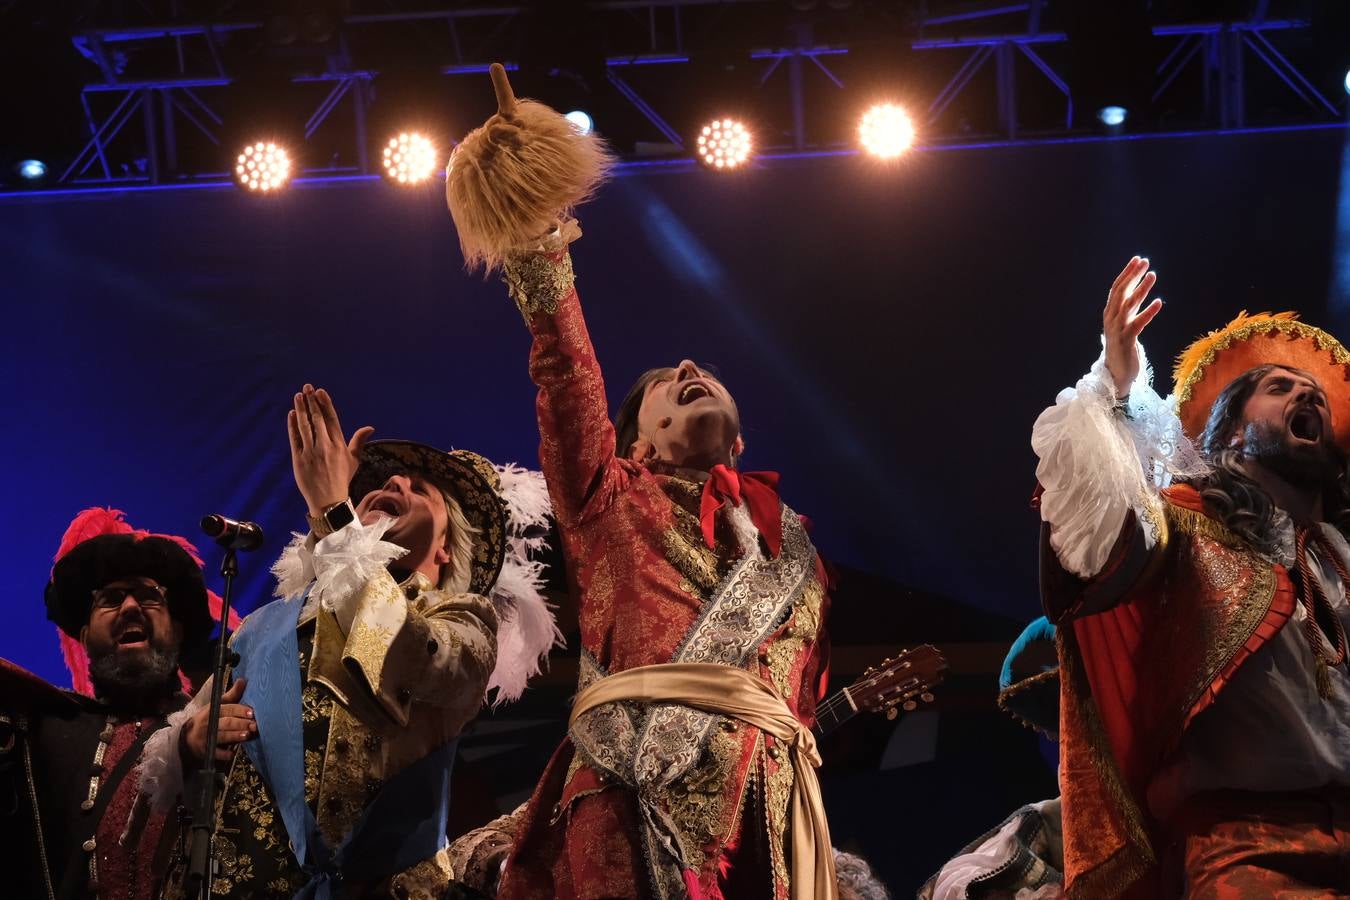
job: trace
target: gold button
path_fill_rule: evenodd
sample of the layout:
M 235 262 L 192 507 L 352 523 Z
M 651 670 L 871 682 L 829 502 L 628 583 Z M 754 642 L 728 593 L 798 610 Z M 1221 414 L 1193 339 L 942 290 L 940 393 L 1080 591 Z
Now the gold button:
M 769 756 L 776 761 L 781 759 L 782 753 L 781 749 L 777 746 L 773 746 L 768 749 Z
M 87 852 L 94 852 L 96 848 L 96 842 L 94 838 L 90 838 L 82 844 L 82 849 Z
M 733 733 L 738 730 L 738 726 L 736 720 L 728 718 L 724 718 L 720 724 L 721 730 L 728 733 Z
M 92 809 L 94 805 L 94 800 L 87 799 L 81 802 L 80 809 L 87 812 Z

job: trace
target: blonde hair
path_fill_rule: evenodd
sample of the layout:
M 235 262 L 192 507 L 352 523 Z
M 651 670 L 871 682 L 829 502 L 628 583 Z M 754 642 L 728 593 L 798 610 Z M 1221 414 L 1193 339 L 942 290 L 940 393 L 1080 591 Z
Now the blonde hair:
M 481 533 L 479 529 L 470 524 L 459 503 L 449 492 L 440 489 L 447 511 L 447 532 L 445 548 L 450 556 L 449 561 L 442 566 L 439 588 L 451 593 L 466 593 L 471 586 L 475 536 Z

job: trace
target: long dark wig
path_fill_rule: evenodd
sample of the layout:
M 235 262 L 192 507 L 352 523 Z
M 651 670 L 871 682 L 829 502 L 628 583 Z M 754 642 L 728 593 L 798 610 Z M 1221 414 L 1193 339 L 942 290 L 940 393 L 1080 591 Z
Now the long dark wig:
M 1277 538 L 1273 527 L 1275 506 L 1269 495 L 1242 470 L 1243 451 L 1230 446 L 1231 439 L 1243 426 L 1245 407 L 1261 380 L 1274 369 L 1282 369 L 1311 378 L 1309 373 L 1285 365 L 1267 364 L 1252 368 L 1229 383 L 1214 401 L 1201 441 L 1201 450 L 1212 468 L 1210 474 L 1196 484 L 1208 512 L 1228 529 L 1241 537 L 1259 552 L 1270 554 L 1276 550 Z M 1343 533 L 1350 535 L 1350 481 L 1345 454 L 1333 444 L 1336 476 L 1326 481 L 1323 488 L 1324 518 Z

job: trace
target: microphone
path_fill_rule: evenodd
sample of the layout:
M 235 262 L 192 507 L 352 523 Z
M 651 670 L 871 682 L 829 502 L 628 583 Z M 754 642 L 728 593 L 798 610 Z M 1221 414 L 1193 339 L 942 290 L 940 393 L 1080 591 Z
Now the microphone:
M 260 526 L 253 522 L 233 520 L 220 515 L 209 515 L 202 518 L 200 523 L 202 530 L 224 548 L 245 551 L 255 550 L 262 546 L 264 539 L 264 533 Z

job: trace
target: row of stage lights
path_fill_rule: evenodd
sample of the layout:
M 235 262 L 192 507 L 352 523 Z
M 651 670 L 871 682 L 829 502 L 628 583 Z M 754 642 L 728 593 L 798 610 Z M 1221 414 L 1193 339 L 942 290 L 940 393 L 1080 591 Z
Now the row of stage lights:
M 431 179 L 441 168 L 441 152 L 427 136 L 416 132 L 403 132 L 393 137 L 384 145 L 380 159 L 381 173 L 390 182 L 400 186 L 418 185 Z M 236 158 L 233 175 L 235 183 L 248 192 L 273 193 L 287 186 L 293 172 L 292 160 L 285 147 L 273 141 L 258 141 L 241 149 Z M 730 171 L 743 167 L 754 155 L 754 138 L 744 123 L 730 117 L 712 121 L 702 128 L 696 139 L 696 158 L 713 171 Z M 859 143 L 864 152 L 879 159 L 895 159 L 911 147 L 915 138 L 915 127 L 903 108 L 890 104 L 880 104 L 869 109 L 859 123 Z M 565 114 L 581 134 L 589 133 L 593 126 L 591 118 L 585 111 L 576 110 Z
M 915 138 L 915 129 L 911 119 L 901 107 L 891 104 L 879 104 L 869 109 L 862 118 L 859 129 L 859 144 L 865 153 L 881 159 L 895 159 L 911 147 Z M 430 139 L 413 131 L 392 137 L 384 148 L 381 162 L 384 176 L 398 185 L 415 185 L 430 179 L 439 168 L 438 150 Z M 274 142 L 258 141 L 242 149 L 236 160 L 233 179 L 245 190 L 262 193 L 276 192 L 288 183 L 292 170 L 290 156 L 284 147 Z M 753 157 L 753 138 L 748 128 L 737 120 L 724 118 L 705 124 L 697 138 L 697 159 L 711 169 L 725 171 L 739 168 Z M 18 163 L 16 173 L 26 182 L 39 183 L 47 174 L 47 165 L 39 159 L 25 159 Z M 1107 128 L 1119 128 L 1127 119 L 1127 110 L 1119 106 L 1107 106 L 1098 111 L 1097 117 Z M 573 110 L 565 115 L 582 134 L 591 132 L 594 124 L 591 116 L 583 110 Z M 1346 92 L 1350 95 L 1350 70 L 1343 81 Z

